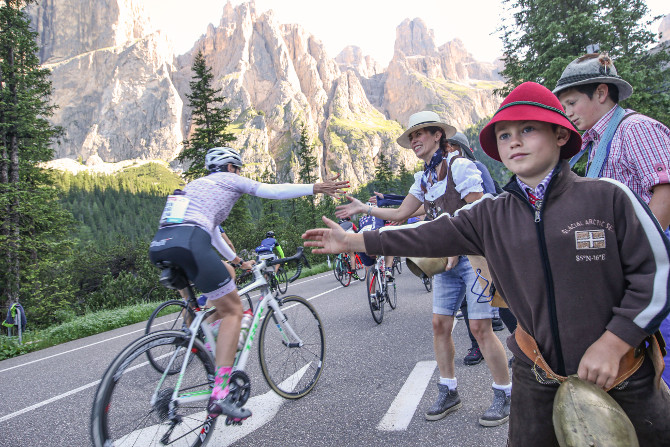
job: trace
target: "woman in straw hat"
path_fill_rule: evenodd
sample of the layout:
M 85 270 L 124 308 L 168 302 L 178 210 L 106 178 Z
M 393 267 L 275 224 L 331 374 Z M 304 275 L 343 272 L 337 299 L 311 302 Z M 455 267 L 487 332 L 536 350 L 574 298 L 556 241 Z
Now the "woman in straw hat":
M 478 302 L 476 276 L 467 258 L 456 256 L 448 259 L 445 272 L 435 275 L 433 293 L 433 321 L 434 349 L 440 373 L 437 399 L 425 414 L 426 420 L 439 420 L 462 406 L 457 389 L 454 360 L 455 350 L 452 334 L 453 320 L 463 300 L 467 299 L 472 332 L 475 336 L 494 380 L 494 396 L 492 405 L 479 419 L 480 425 L 494 426 L 506 423 L 509 413 L 509 398 L 511 386 L 504 347 L 492 330 L 491 320 L 495 312 L 489 304 Z M 390 221 L 404 221 L 423 206 L 428 221 L 444 213 L 452 215 L 460 208 L 481 198 L 483 194 L 482 177 L 474 163 L 463 157 L 456 151 L 450 151 L 447 139 L 453 137 L 456 131 L 454 127 L 442 121 L 436 113 L 431 111 L 421 111 L 410 116 L 407 130 L 396 140 L 402 147 L 413 150 L 416 156 L 425 162 L 425 171 L 415 174 L 415 183 L 399 207 L 395 209 L 375 208 L 364 204 L 351 196 L 346 196 L 352 203 L 339 206 L 335 216 L 339 218 L 359 213 L 364 213 Z

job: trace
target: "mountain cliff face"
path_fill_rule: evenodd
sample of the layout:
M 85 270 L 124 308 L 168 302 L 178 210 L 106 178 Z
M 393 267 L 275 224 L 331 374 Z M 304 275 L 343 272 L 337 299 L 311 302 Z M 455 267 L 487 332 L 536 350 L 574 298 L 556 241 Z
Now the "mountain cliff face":
M 90 163 L 99 161 L 114 162 L 130 159 L 154 159 L 171 160 L 178 154 L 183 137 L 181 122 L 182 100 L 171 79 L 175 70 L 173 46 L 162 32 L 150 32 L 150 23 L 140 5 L 133 0 L 46 0 L 28 9 L 34 26 L 39 33 L 40 55 L 44 67 L 52 70 L 53 102 L 58 106 L 51 121 L 65 128 L 65 139 L 55 148 L 57 157 L 76 159 L 80 157 Z
M 490 91 L 501 84 L 494 66 L 475 61 L 458 40 L 437 47 L 432 33 L 420 19 L 406 20 L 397 29 L 394 57 L 386 70 L 355 47 L 346 47 L 335 59 L 328 57 L 321 42 L 298 25 L 278 24 L 271 11 L 258 13 L 253 2 L 234 7 L 227 2 L 218 26 L 210 25 L 188 53 L 177 57 L 163 33 L 151 31 L 150 24 L 136 0 L 47 0 L 30 12 L 40 36 L 43 65 L 52 70 L 55 103 L 60 106 L 52 121 L 66 128 L 67 140 L 56 149 L 58 156 L 93 161 L 117 162 L 128 159 L 152 159 L 173 160 L 193 129 L 186 95 L 192 78 L 191 66 L 196 53 L 202 51 L 213 74 L 213 87 L 221 88 L 234 117 L 232 130 L 237 139 L 233 146 L 241 150 L 251 174 L 275 173 L 280 181 L 295 181 L 297 142 L 304 124 L 313 143 L 322 178 L 337 170 L 355 186 L 371 180 L 380 154 L 384 154 L 396 170 L 401 164 L 412 170 L 417 161 L 413 154 L 394 143 L 411 113 L 430 108 L 461 129 L 492 113 L 500 102 Z

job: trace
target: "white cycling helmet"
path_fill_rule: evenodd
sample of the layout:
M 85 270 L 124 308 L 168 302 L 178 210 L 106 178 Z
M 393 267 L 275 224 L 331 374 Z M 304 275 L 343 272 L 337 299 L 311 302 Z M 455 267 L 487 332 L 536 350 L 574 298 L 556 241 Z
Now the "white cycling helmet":
M 224 170 L 226 165 L 231 164 L 237 167 L 242 167 L 243 165 L 242 159 L 239 152 L 229 147 L 217 147 L 209 150 L 208 151 L 205 158 L 205 168 L 212 172 L 220 171 Z

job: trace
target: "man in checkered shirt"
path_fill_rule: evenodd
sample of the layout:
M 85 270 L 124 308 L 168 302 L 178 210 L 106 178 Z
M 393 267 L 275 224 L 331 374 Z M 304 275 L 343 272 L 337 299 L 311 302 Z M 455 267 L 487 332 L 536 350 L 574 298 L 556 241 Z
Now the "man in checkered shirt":
M 626 185 L 641 197 L 651 210 L 669 237 L 670 211 L 670 130 L 658 121 L 620 106 L 618 102 L 630 97 L 634 88 L 619 76 L 609 56 L 603 54 L 588 54 L 574 60 L 566 67 L 553 92 L 559 99 L 568 117 L 579 130 L 584 131 L 582 152 L 588 151 L 587 175 L 615 179 Z M 661 331 L 666 341 L 670 343 L 670 316 L 661 325 Z M 670 386 L 670 351 L 665 358 L 666 367 L 662 377 Z M 597 167 L 599 163 L 594 161 L 598 155 L 605 158 L 601 168 Z M 595 167 L 588 171 L 591 164 Z

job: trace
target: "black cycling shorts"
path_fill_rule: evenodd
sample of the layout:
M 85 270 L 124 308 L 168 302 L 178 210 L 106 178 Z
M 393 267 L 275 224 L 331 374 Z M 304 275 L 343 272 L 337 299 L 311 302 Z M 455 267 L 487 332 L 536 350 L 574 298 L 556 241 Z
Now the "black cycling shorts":
M 150 260 L 155 264 L 160 261 L 169 261 L 183 268 L 189 278 L 201 292 L 208 293 L 221 288 L 231 281 L 231 276 L 219 257 L 218 252 L 212 247 L 210 235 L 204 229 L 194 226 L 178 226 L 170 226 L 159 229 L 150 245 L 149 254 Z
M 362 252 L 358 252 L 358 254 L 363 264 L 367 267 L 373 266 L 374 265 L 376 261 L 376 257 L 374 256 L 368 256 L 366 253 Z

